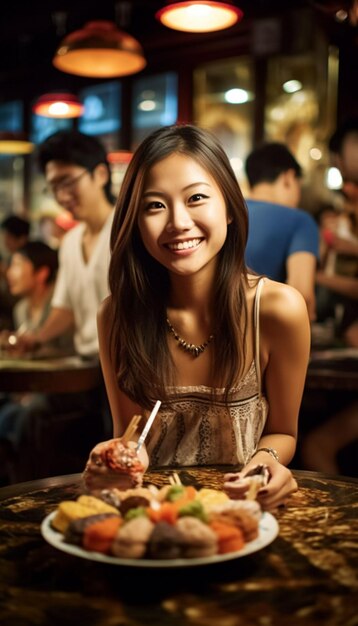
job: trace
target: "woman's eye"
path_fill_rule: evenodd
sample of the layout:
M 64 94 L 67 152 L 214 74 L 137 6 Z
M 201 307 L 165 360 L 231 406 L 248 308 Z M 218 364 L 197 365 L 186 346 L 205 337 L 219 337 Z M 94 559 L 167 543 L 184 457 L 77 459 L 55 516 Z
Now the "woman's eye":
M 189 198 L 189 202 L 192 203 L 198 202 L 204 199 L 208 198 L 209 197 L 201 193 L 198 193 L 193 195 Z
M 146 210 L 155 210 L 164 208 L 164 206 L 162 202 L 158 201 L 152 201 L 146 204 Z

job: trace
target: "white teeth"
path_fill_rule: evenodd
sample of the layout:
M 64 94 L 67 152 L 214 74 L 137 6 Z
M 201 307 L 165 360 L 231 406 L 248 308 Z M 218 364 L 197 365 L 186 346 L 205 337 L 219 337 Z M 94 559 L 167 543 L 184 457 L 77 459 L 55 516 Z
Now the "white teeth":
M 192 239 L 194 240 L 189 240 L 187 241 L 169 244 L 168 245 L 169 249 L 176 250 L 183 250 L 195 247 L 199 244 L 201 240 L 199 239 Z

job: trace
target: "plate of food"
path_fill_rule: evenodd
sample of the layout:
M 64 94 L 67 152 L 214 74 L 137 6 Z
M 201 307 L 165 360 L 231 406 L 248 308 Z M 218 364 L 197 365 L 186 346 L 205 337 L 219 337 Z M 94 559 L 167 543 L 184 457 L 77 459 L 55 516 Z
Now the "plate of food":
M 92 561 L 124 566 L 147 568 L 179 568 L 214 564 L 246 556 L 261 550 L 273 542 L 279 531 L 278 522 L 272 514 L 262 511 L 256 500 L 230 500 L 223 491 L 203 488 L 198 490 L 193 487 L 170 483 L 160 489 L 152 485 L 121 491 L 109 488 L 95 495 L 82 494 L 74 501 L 64 501 L 42 521 L 41 530 L 44 539 L 52 546 L 65 553 Z

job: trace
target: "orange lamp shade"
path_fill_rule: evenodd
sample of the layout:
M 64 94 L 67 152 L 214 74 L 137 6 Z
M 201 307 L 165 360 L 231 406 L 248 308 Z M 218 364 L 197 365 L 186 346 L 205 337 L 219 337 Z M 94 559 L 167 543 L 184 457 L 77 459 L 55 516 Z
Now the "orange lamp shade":
M 164 25 L 175 30 L 187 32 L 212 32 L 229 28 L 242 19 L 243 13 L 240 9 L 236 7 L 230 2 L 222 2 L 218 0 L 192 0 L 182 1 L 180 0 L 176 2 L 170 2 L 156 13 L 156 18 Z
M 84 106 L 80 101 L 77 96 L 69 93 L 49 93 L 43 95 L 37 100 L 32 109 L 35 114 L 42 116 L 52 118 L 69 118 L 80 117 L 84 111 Z
M 76 31 L 65 37 L 57 50 L 52 64 L 61 71 L 80 76 L 99 78 L 106 78 L 130 75 L 139 71 L 147 65 L 142 48 L 137 40 L 128 34 L 118 29 L 115 24 L 109 21 L 95 21 L 85 24 L 83 29 Z
M 22 155 L 29 154 L 33 151 L 35 147 L 33 143 L 29 141 L 26 134 L 21 132 L 16 132 L 2 131 L 0 134 L 0 154 L 15 155 Z

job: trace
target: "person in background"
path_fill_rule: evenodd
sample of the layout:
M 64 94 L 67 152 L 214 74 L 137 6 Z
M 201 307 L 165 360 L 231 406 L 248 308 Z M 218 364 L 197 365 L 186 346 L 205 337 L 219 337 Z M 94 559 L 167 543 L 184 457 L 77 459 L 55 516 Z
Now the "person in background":
M 14 306 L 14 316 L 15 328 L 19 334 L 28 331 L 34 331 L 45 322 L 50 312 L 51 303 L 58 266 L 58 253 L 43 242 L 34 240 L 27 243 L 13 254 L 7 272 L 7 278 L 11 294 L 21 299 Z M 45 350 L 51 353 L 74 353 L 72 331 L 56 338 L 45 346 Z
M 329 146 L 332 157 L 332 163 L 339 168 L 343 179 L 342 192 L 345 198 L 344 213 L 351 218 L 351 227 L 348 236 L 331 229 L 329 241 L 330 250 L 336 253 L 337 257 L 354 262 L 353 269 L 349 274 L 338 273 L 338 268 L 330 273 L 323 269 L 317 272 L 316 280 L 320 289 L 325 289 L 331 297 L 332 306 L 343 306 L 343 313 L 336 332 L 348 347 L 358 348 L 358 180 L 358 118 L 353 118 L 340 125 L 330 139 Z M 349 456 L 350 451 L 354 460 L 349 469 L 343 472 L 357 477 L 358 423 L 358 402 L 355 395 L 353 399 L 344 397 L 341 408 L 309 431 L 303 439 L 301 455 L 303 463 L 306 469 L 337 474 L 342 473 L 342 458 Z
M 48 192 L 54 196 L 57 202 L 73 216 L 79 223 L 63 237 L 59 253 L 59 271 L 52 300 L 50 313 L 45 323 L 35 332 L 23 334 L 18 343 L 18 349 L 31 349 L 42 345 L 73 328 L 76 352 L 81 356 L 90 357 L 98 354 L 98 343 L 96 323 L 97 308 L 108 293 L 109 239 L 113 216 L 113 207 L 114 199 L 111 193 L 111 183 L 110 170 L 105 150 L 98 140 L 76 131 L 60 131 L 47 139 L 39 148 L 38 159 L 46 178 Z
M 49 342 L 69 331 L 73 331 L 75 352 L 84 359 L 98 359 L 98 340 L 96 318 L 98 307 L 108 293 L 108 270 L 110 255 L 109 241 L 114 211 L 113 207 L 114 199 L 111 192 L 111 172 L 104 147 L 97 139 L 76 131 L 61 131 L 51 136 L 39 147 L 38 158 L 40 166 L 46 177 L 47 193 L 53 195 L 59 205 L 69 212 L 79 223 L 64 236 L 59 249 L 59 269 L 54 289 L 49 316 L 39 328 L 18 335 L 15 348 L 18 353 L 40 349 Z M 52 397 L 50 409 L 53 416 L 73 415 L 76 420 L 86 424 L 86 430 L 76 449 L 77 460 L 80 460 L 80 449 L 91 449 L 92 441 L 110 430 L 110 419 L 104 385 L 89 391 L 67 394 L 57 398 Z
M 348 345 L 357 347 L 358 303 L 358 118 L 352 118 L 339 126 L 329 141 L 329 147 L 333 164 L 339 168 L 342 176 L 342 192 L 344 199 L 344 205 L 341 218 L 345 218 L 347 226 L 343 230 L 338 228 L 328 228 L 325 233 L 326 241 L 329 252 L 336 260 L 334 268 L 321 267 L 316 276 L 318 303 L 322 307 L 324 312 L 327 308 L 327 300 L 334 312 L 336 308 L 344 310 L 337 324 L 337 335 Z
M 1 222 L 0 227 L 3 232 L 4 245 L 9 254 L 13 254 L 18 249 L 24 246 L 28 242 L 30 231 L 30 225 L 29 220 L 13 215 L 7 217 Z
M 14 252 L 21 247 L 28 241 L 30 232 L 30 224 L 28 220 L 14 215 L 10 215 L 1 222 L 0 227 L 3 237 L 4 252 L 0 256 L 0 331 L 7 328 L 13 328 L 14 324 L 13 315 L 13 308 L 17 300 L 10 294 L 6 277 L 6 273 L 8 266 L 8 257 Z
M 156 130 L 137 149 L 125 174 L 117 204 L 111 235 L 110 296 L 102 305 L 98 317 L 100 357 L 112 414 L 114 437 L 121 437 L 134 414 L 148 415 L 158 398 L 162 404 L 146 440 L 151 467 L 223 464 L 242 467 L 241 473 L 226 474 L 224 489 L 234 497 L 243 497 L 242 474 L 260 464 L 267 464 L 270 477 L 268 485 L 259 492 L 258 499 L 268 509 L 278 507 L 298 486 L 287 466 L 293 456 L 296 443 L 298 415 L 309 355 L 310 331 L 306 305 L 300 293 L 289 286 L 247 273 L 244 258 L 248 224 L 245 202 L 227 156 L 217 139 L 209 132 L 190 125 L 181 125 Z M 97 463 L 103 442 L 92 451 L 84 475 L 94 485 L 98 479 L 105 485 L 106 470 Z
M 301 167 L 285 145 L 278 143 L 267 143 L 253 150 L 247 158 L 245 167 L 250 189 L 249 196 L 246 200 L 249 214 L 249 232 L 245 258 L 248 267 L 257 273 L 265 275 L 274 280 L 287 283 L 298 290 L 304 296 L 311 321 L 315 319 L 315 276 L 317 260 L 319 256 L 319 237 L 318 228 L 312 216 L 298 208 L 301 191 Z
M 7 272 L 8 283 L 11 294 L 19 298 L 14 308 L 14 316 L 15 328 L 20 333 L 30 330 L 34 331 L 43 324 L 49 314 L 52 295 L 58 267 L 58 253 L 41 241 L 30 241 L 20 248 L 12 255 Z M 2 463 L 3 471 L 10 468 L 22 440 L 26 426 L 34 413 L 44 406 L 46 399 L 42 394 L 13 394 L 11 395 L 2 395 L 0 399 L 0 456 Z M 65 355 L 73 353 L 73 345 L 72 334 L 66 334 L 46 345 L 47 354 L 56 355 Z M 0 335 L 1 346 L 5 357 L 9 339 L 14 336 L 4 330 Z

